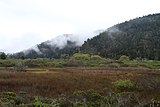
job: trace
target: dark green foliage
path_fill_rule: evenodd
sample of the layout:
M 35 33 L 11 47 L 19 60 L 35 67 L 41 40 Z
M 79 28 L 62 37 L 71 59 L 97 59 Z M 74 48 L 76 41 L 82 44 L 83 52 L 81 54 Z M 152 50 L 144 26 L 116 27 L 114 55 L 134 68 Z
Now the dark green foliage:
M 14 58 L 19 58 L 23 59 L 28 58 L 53 58 L 57 59 L 62 57 L 63 56 L 70 56 L 77 51 L 78 47 L 75 42 L 69 41 L 67 41 L 67 45 L 61 48 L 62 47 L 57 47 L 56 45 L 52 45 L 48 44 L 48 41 L 47 41 L 45 42 L 44 42 L 40 44 L 37 45 L 37 47 L 38 51 L 34 50 L 35 49 L 30 49 L 24 52 L 14 53 L 16 54 L 10 55 Z
M 7 58 L 7 55 L 3 52 L 1 53 L 0 54 L 0 59 L 4 59 L 3 60 Z
M 130 57 L 128 58 L 134 59 L 138 57 L 138 58 L 143 59 L 145 58 L 150 59 L 160 60 L 160 14 L 155 14 L 151 15 L 145 16 L 144 17 L 124 22 L 125 23 L 118 24 L 110 28 L 106 31 L 91 39 L 89 39 L 85 42 L 81 48 L 82 53 L 97 54 L 103 57 L 110 58 L 118 58 L 123 55 L 126 55 Z

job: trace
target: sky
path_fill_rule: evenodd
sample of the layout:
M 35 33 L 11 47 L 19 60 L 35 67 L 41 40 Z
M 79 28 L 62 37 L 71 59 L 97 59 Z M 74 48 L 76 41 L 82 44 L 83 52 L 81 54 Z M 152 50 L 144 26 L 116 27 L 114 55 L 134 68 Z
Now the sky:
M 76 34 L 82 37 L 87 36 L 88 32 L 93 32 L 97 30 L 106 29 L 116 24 L 132 19 L 146 15 L 160 12 L 160 0 L 0 0 L 0 50 L 9 53 L 18 52 L 22 50 L 27 49 L 37 44 L 53 38 L 59 35 L 66 34 Z

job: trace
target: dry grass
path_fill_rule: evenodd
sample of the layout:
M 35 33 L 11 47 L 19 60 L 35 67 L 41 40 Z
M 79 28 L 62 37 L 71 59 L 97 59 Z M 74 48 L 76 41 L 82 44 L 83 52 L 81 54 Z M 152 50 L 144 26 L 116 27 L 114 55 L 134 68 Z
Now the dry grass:
M 35 70 L 30 70 L 27 72 L 10 72 L 6 70 L 0 70 L 0 91 L 3 92 L 9 91 L 16 92 L 24 91 L 31 95 L 52 96 L 56 96 L 61 94 L 65 94 L 68 95 L 73 93 L 74 91 L 79 90 L 83 90 L 94 89 L 98 91 L 98 92 L 102 92 L 104 88 L 105 89 L 113 90 L 114 88 L 112 84 L 112 82 L 113 82 L 120 79 L 128 79 L 132 80 L 136 82 L 140 80 L 143 85 L 144 84 L 152 79 L 154 80 L 155 76 L 156 76 L 157 81 L 156 79 L 157 85 L 160 81 L 160 71 L 158 70 L 145 69 L 141 68 L 137 69 L 129 68 L 49 68 L 51 69 Z M 145 91 L 142 87 L 141 89 L 136 91 Z M 151 90 L 154 92 L 154 89 Z M 141 81 L 142 78 L 143 81 Z M 157 92 L 160 93 L 160 91 Z

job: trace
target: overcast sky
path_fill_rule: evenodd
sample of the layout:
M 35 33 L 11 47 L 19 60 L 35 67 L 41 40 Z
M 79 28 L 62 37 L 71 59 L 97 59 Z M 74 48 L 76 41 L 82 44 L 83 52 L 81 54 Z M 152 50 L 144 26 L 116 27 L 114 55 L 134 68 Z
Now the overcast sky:
M 145 15 L 156 13 L 160 13 L 160 0 L 0 0 L 0 51 L 12 52 L 16 52 L 25 49 L 29 48 L 34 45 L 41 42 L 54 38 L 56 36 L 63 34 L 79 34 L 83 33 L 82 37 L 86 35 L 83 34 L 90 32 L 102 29 L 106 29 L 111 26 L 121 22 Z

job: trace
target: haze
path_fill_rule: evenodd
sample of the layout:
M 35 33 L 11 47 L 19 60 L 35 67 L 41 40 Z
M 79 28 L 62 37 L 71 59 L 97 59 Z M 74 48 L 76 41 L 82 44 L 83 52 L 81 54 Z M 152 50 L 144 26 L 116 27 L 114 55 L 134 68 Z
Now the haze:
M 83 39 L 85 35 L 87 37 L 89 33 L 97 30 L 106 29 L 111 26 L 134 18 L 139 17 L 146 15 L 160 12 L 160 5 L 159 7 L 160 1 L 158 0 L 0 0 L 0 51 L 4 51 L 8 53 L 17 52 L 31 47 L 37 44 L 55 37 L 62 34 L 72 34 L 81 35 Z

